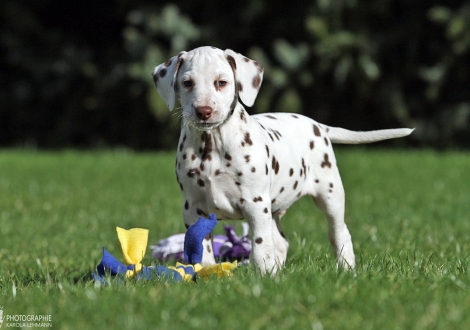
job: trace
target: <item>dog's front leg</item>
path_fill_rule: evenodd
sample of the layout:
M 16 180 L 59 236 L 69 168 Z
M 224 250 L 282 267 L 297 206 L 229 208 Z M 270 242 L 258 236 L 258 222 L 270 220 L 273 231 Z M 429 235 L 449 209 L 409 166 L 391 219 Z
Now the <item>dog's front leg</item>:
M 249 222 L 253 237 L 253 241 L 252 250 L 250 256 L 250 260 L 252 263 L 263 275 L 267 273 L 271 274 L 275 274 L 278 268 L 278 264 L 276 262 L 276 255 L 273 238 L 273 221 L 271 213 L 270 203 L 266 203 L 265 200 L 270 201 L 269 197 L 264 198 L 260 196 L 261 197 L 256 197 L 245 205 L 245 217 Z
M 213 234 L 211 232 L 204 240 L 202 244 L 203 244 L 203 255 L 201 263 L 203 266 L 207 266 L 212 265 L 216 263 L 213 250 L 213 242 L 212 238 Z

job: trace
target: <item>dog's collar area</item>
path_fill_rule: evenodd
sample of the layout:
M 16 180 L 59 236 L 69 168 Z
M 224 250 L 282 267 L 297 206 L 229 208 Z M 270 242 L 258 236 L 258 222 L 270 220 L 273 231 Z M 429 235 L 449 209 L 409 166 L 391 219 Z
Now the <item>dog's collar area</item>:
M 218 126 L 222 124 L 220 123 L 214 123 L 196 122 L 192 122 L 192 126 L 199 130 L 206 131 L 206 130 L 210 130 L 217 127 Z
M 233 114 L 238 103 L 238 91 L 236 91 L 232 102 L 230 107 L 230 111 L 225 119 L 220 125 L 224 124 L 225 123 L 230 119 Z

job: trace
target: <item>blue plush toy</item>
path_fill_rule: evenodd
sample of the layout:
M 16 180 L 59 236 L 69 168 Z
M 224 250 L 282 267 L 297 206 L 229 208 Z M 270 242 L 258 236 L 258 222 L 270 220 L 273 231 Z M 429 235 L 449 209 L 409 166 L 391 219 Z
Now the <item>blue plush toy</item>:
M 184 255 L 186 262 L 192 264 L 196 264 L 201 263 L 202 259 L 203 249 L 202 243 L 204 238 L 213 231 L 216 226 L 218 222 L 214 214 L 210 214 L 208 219 L 200 218 L 194 225 L 189 227 L 186 233 L 184 244 Z M 202 219 L 205 221 L 200 221 Z
M 237 267 L 237 262 L 225 262 L 210 266 L 203 267 L 199 264 L 202 260 L 203 247 L 202 243 L 204 238 L 211 233 L 218 223 L 214 214 L 210 214 L 209 219 L 200 217 L 196 223 L 187 230 L 184 243 L 184 254 L 186 262 L 192 265 L 185 265 L 177 263 L 175 267 L 166 267 L 161 265 L 148 267 L 142 265 L 141 261 L 144 257 L 148 239 L 148 230 L 139 228 L 127 230 L 117 227 L 118 236 L 121 246 L 121 250 L 127 266 L 120 262 L 103 247 L 103 256 L 101 261 L 97 268 L 97 273 L 92 274 L 96 281 L 102 284 L 106 284 L 106 275 L 115 276 L 125 276 L 126 278 L 147 279 L 159 277 L 176 281 L 190 281 L 195 280 L 198 275 L 206 278 L 215 273 L 219 278 L 223 276 L 231 276 L 231 270 Z

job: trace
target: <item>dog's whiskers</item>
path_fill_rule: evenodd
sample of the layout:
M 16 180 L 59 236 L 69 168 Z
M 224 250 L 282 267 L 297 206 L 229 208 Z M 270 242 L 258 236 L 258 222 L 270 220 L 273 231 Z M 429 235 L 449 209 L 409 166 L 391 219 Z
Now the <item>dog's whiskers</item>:
M 183 108 L 181 107 L 177 107 L 179 108 L 176 108 L 172 114 L 178 118 L 179 119 L 181 119 L 183 115 Z

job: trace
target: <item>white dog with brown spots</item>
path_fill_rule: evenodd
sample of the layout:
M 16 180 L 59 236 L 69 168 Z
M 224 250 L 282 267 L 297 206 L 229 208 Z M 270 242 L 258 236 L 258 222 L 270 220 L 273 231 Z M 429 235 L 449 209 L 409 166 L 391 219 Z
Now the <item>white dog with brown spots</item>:
M 178 98 L 182 108 L 182 128 L 177 152 L 176 167 L 177 179 L 184 197 L 183 218 L 186 228 L 196 222 L 199 217 L 214 213 L 218 219 L 247 219 L 251 228 L 254 244 L 250 258 L 255 267 L 263 273 L 275 273 L 285 262 L 289 245 L 282 233 L 280 219 L 291 205 L 303 195 L 311 195 L 316 205 L 325 213 L 329 227 L 329 238 L 338 261 L 338 267 L 355 268 L 355 258 L 351 236 L 344 221 L 345 195 L 331 143 L 359 144 L 406 136 L 411 133 L 413 129 L 394 129 L 363 132 L 356 132 L 324 125 L 304 116 L 286 113 L 273 113 L 250 116 L 243 106 L 252 106 L 258 93 L 263 77 L 263 68 L 259 63 L 229 49 L 224 51 L 213 47 L 201 47 L 188 52 L 184 51 L 154 69 L 153 78 L 158 91 L 172 111 Z M 202 264 L 208 265 L 215 263 L 210 240 L 206 240 Z

